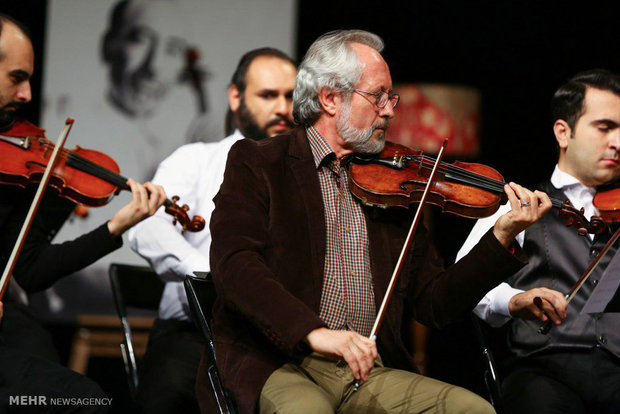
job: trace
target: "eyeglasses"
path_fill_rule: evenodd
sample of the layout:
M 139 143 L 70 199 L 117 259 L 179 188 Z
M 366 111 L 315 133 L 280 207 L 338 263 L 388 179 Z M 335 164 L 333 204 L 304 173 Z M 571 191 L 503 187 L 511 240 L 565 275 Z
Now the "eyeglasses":
M 392 101 L 392 108 L 395 108 L 398 103 L 400 99 L 400 94 L 391 94 L 391 95 L 384 91 L 382 91 L 375 93 L 362 90 L 358 89 L 352 89 L 356 92 L 375 96 L 376 100 L 375 101 L 376 106 L 381 109 L 387 105 L 388 101 Z

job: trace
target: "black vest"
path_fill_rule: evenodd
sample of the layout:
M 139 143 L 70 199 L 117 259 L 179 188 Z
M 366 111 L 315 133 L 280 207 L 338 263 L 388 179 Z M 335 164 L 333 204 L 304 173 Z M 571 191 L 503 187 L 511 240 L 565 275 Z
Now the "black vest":
M 609 228 L 601 235 L 596 235 L 593 242 L 588 236 L 579 236 L 574 227 L 566 227 L 556 210 L 552 210 L 536 223 L 528 228 L 525 233 L 524 249 L 530 262 L 508 281 L 513 287 L 525 290 L 537 287 L 545 287 L 556 290 L 564 294 L 568 292 L 598 253 L 604 246 L 611 235 Z M 544 350 L 575 348 L 587 349 L 596 346 L 604 347 L 620 358 L 620 313 L 580 314 L 580 312 L 616 251 L 613 246 L 568 306 L 567 316 L 560 326 L 553 326 L 548 335 L 541 335 L 537 331 L 542 322 L 513 319 L 510 335 L 510 347 L 519 356 L 529 355 Z M 546 182 L 538 187 L 552 198 L 563 200 L 567 198 L 562 191 L 553 187 L 550 182 Z

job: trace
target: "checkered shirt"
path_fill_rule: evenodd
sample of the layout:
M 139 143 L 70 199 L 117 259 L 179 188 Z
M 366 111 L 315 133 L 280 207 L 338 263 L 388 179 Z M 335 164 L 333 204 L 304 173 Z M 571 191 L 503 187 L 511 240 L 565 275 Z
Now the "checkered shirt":
M 353 198 L 348 188 L 347 162 L 346 157 L 340 162 L 325 140 L 314 127 L 310 126 L 306 130 L 319 178 L 324 205 L 326 225 L 326 251 L 323 286 L 320 308 L 320 316 L 330 329 L 342 329 L 351 330 L 365 336 L 370 335 L 376 314 L 372 276 L 370 262 L 369 243 L 365 219 L 361 206 Z

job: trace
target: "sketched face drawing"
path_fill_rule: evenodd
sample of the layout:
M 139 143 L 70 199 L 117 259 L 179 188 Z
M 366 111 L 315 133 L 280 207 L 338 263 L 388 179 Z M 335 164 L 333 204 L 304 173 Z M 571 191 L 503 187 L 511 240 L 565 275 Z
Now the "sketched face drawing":
M 170 0 L 123 0 L 116 5 L 111 13 L 110 24 L 103 40 L 103 59 L 109 66 L 110 87 L 108 97 L 116 108 L 133 117 L 148 117 L 154 114 L 157 107 L 172 86 L 179 83 L 185 66 L 185 55 L 187 47 L 183 18 L 180 14 L 177 2 Z

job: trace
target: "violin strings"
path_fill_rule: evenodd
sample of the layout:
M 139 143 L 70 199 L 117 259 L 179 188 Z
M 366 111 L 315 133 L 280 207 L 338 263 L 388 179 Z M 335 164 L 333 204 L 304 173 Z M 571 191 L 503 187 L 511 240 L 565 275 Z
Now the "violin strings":
M 43 146 L 46 149 L 52 150 L 55 148 L 55 144 L 47 140 L 46 140 Z M 63 147 L 60 151 L 62 155 L 67 155 L 71 153 L 71 151 Z M 26 140 L 37 140 L 41 139 L 41 137 L 27 137 Z
M 130 188 L 127 184 L 127 179 L 121 175 L 114 172 L 81 156 L 70 150 L 63 148 L 61 150 L 63 155 L 67 155 L 67 165 L 102 179 L 122 189 L 130 190 Z M 51 142 L 47 141 L 43 145 L 44 148 L 53 150 L 54 146 Z M 174 204 L 170 199 L 166 199 L 164 204 L 167 208 Z M 39 140 L 41 137 L 25 137 L 26 140 Z
M 126 183 L 127 179 L 120 175 L 81 156 L 72 151 L 65 148 L 60 149 L 62 155 L 66 156 L 69 165 L 77 169 L 93 175 L 104 180 L 124 189 L 129 189 Z M 54 144 L 46 140 L 43 144 L 43 148 L 51 150 L 55 148 Z M 26 137 L 25 140 L 37 140 L 42 139 L 39 137 Z
M 503 187 L 507 183 L 490 178 L 451 164 L 442 163 L 442 167 L 439 171 L 446 173 L 448 178 L 473 185 L 479 188 L 495 192 L 504 193 Z M 422 164 L 433 165 L 435 161 L 432 157 L 413 155 L 405 156 L 407 160 L 422 158 Z M 558 199 L 550 198 L 553 207 L 558 208 L 564 208 L 564 202 Z M 577 211 L 574 207 L 570 209 Z M 451 172 L 453 174 L 448 176 Z
M 448 164 L 446 170 L 453 172 L 455 175 L 448 178 L 459 179 L 464 182 L 473 184 L 483 189 L 488 189 L 495 192 L 504 193 L 503 187 L 507 183 L 481 175 L 454 165 Z M 564 207 L 564 202 L 558 199 L 550 198 L 553 207 L 558 208 Z M 431 157 L 427 157 L 431 160 L 434 161 Z M 482 184 L 483 182 L 487 184 Z
M 124 189 L 128 188 L 126 183 L 127 179 L 124 177 L 81 156 L 73 152 L 69 152 L 67 159 L 74 168 L 79 169 L 85 172 L 89 173 Z
M 130 190 L 130 188 L 127 184 L 127 178 L 93 162 L 77 154 L 70 152 L 68 158 L 72 167 L 94 175 L 119 187 L 126 190 Z M 174 204 L 167 198 L 164 203 L 165 207 L 169 207 Z
M 470 178 L 472 182 L 485 183 L 483 185 L 489 189 L 497 191 L 501 191 L 505 183 L 476 173 L 457 166 L 450 164 L 442 163 L 443 168 L 440 171 L 447 172 L 451 172 L 456 176 L 460 176 L 464 179 Z M 421 156 L 423 164 L 425 163 L 428 165 L 433 165 L 436 160 L 431 157 Z M 420 158 L 420 156 L 412 156 L 415 158 Z M 412 157 L 407 157 L 410 159 Z
M 454 165 L 444 163 L 439 167 L 441 172 L 453 175 L 447 178 L 455 179 L 487 190 L 502 193 L 505 183 L 476 173 Z M 433 158 L 425 156 L 412 156 L 419 159 L 421 157 L 423 166 L 433 165 L 435 161 Z

